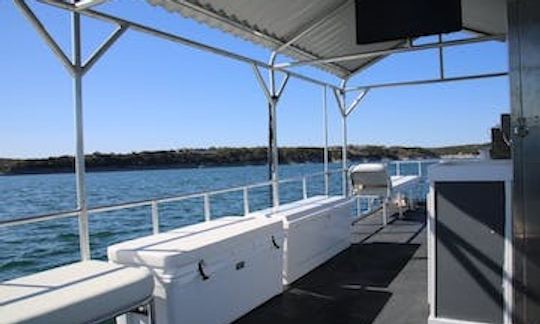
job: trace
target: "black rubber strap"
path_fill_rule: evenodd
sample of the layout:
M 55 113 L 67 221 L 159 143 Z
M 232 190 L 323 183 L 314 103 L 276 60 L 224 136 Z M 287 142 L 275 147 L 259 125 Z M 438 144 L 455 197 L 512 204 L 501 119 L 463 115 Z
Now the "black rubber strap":
M 198 269 L 199 273 L 201 276 L 203 280 L 208 280 L 210 278 L 205 272 L 203 266 L 204 268 L 204 260 L 200 260 L 198 264 Z
M 280 247 L 277 243 L 275 238 L 272 234 L 271 239 L 273 244 L 276 249 L 280 249 Z

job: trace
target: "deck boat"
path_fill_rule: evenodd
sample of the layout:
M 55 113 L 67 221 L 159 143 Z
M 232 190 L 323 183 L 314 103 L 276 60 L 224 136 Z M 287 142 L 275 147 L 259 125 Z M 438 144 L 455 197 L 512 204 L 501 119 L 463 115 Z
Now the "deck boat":
M 85 323 L 113 319 L 126 323 L 224 323 L 228 322 L 399 323 L 461 324 L 470 323 L 536 323 L 540 319 L 538 229 L 540 163 L 538 157 L 539 148 L 540 4 L 537 0 L 513 0 L 399 1 L 338 0 L 326 1 L 287 1 L 147 0 L 151 5 L 200 22 L 270 49 L 272 54 L 266 62 L 99 10 L 105 0 L 39 0 L 41 4 L 71 13 L 73 57 L 69 58 L 34 12 L 29 0 L 12 0 L 14 4 L 29 21 L 72 76 L 76 127 L 76 148 L 77 209 L 0 221 L 1 228 L 71 217 L 78 218 L 81 262 L 0 283 L 0 322 L 48 323 Z M 267 100 L 269 111 L 269 181 L 235 188 L 89 208 L 86 197 L 83 120 L 83 77 L 125 33 L 133 31 L 204 51 L 249 65 Z M 368 194 L 369 212 L 362 214 L 357 207 L 355 218 L 350 215 L 369 183 L 362 184 L 362 173 L 385 173 L 384 165 L 349 168 L 347 134 L 348 118 L 371 91 L 382 91 L 386 88 L 509 76 L 512 103 L 511 130 L 506 136 L 513 152 L 510 160 L 438 163 L 429 170 L 427 207 L 395 213 L 371 202 L 382 199 L 386 207 L 391 187 L 404 188 L 420 180 L 397 173 L 377 195 Z M 323 93 L 324 173 L 291 179 L 278 179 L 277 106 L 290 77 L 321 87 Z M 91 260 L 88 219 L 104 212 L 145 206 L 151 210 L 153 235 L 109 246 L 109 262 Z M 382 59 L 396 54 L 436 49 L 439 59 L 439 77 L 431 79 L 351 86 L 354 77 Z M 509 44 L 510 70 L 450 77 L 445 72 L 445 48 L 495 41 Z M 160 231 L 159 204 L 202 197 L 205 222 L 165 232 Z M 342 166 L 337 170 L 329 169 L 327 103 L 328 91 L 335 97 L 342 123 Z M 85 62 L 82 57 L 82 16 L 114 24 L 117 28 Z M 210 196 L 228 192 L 242 192 L 244 215 L 212 219 Z M 260 211 L 251 210 L 248 197 L 252 188 L 271 187 L 272 208 Z M 281 204 L 279 185 L 298 181 L 304 190 L 300 202 Z M 299 66 L 317 67 L 341 79 L 340 85 L 293 70 Z M 307 182 L 314 176 L 323 177 L 325 185 L 322 196 L 308 197 Z M 330 175 L 341 174 L 341 194 L 330 194 Z M 443 34 L 460 30 L 468 36 L 455 40 L 444 40 Z M 420 36 L 438 34 L 437 42 L 416 43 Z M 427 177 L 420 162 L 418 176 Z

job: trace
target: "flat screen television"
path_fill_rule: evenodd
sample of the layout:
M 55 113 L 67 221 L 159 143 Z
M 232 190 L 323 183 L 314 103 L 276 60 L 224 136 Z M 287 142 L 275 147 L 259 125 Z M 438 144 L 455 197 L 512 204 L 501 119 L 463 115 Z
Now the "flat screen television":
M 358 44 L 365 44 L 424 36 L 445 33 L 455 32 L 462 29 L 462 19 L 461 0 L 356 0 L 356 36 Z

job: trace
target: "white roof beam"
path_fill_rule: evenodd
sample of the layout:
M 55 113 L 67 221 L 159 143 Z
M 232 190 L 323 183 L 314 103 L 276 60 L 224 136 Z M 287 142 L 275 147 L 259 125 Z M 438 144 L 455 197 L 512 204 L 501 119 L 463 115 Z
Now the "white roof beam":
M 506 39 L 506 35 L 491 35 L 487 36 L 482 36 L 474 38 L 450 41 L 448 41 L 441 43 L 434 43 L 422 45 L 402 47 L 355 54 L 351 54 L 321 59 L 310 60 L 290 62 L 286 63 L 276 64 L 275 67 L 280 68 L 287 68 L 297 66 L 317 64 L 341 62 L 355 60 L 401 53 L 425 50 L 469 44 L 498 40 L 498 41 Z
M 363 85 L 345 88 L 347 89 L 343 90 L 347 92 L 354 91 L 358 91 L 370 89 L 392 88 L 397 87 L 418 85 L 422 85 L 455 82 L 462 81 L 475 80 L 508 76 L 508 72 L 493 72 L 495 73 L 490 73 L 470 75 L 454 77 L 437 78 L 433 79 L 419 80 L 410 81 L 396 82 L 373 84 Z
M 99 5 L 107 1 L 108 0 L 80 0 L 75 3 L 75 8 L 76 6 L 77 10 L 83 10 L 88 9 L 95 6 Z

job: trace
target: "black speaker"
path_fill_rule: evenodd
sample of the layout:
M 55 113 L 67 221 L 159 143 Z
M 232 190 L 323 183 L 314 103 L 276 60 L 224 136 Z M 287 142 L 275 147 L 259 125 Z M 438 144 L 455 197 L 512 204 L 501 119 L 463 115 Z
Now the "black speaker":
M 356 0 L 356 36 L 358 44 L 365 44 L 424 36 L 445 33 L 460 31 L 462 28 L 462 17 L 461 0 Z

